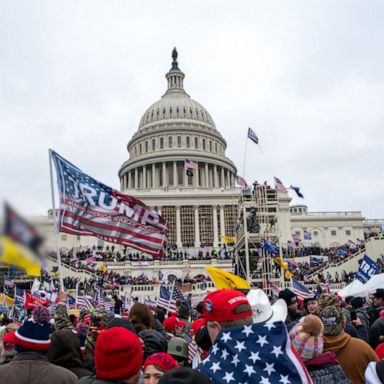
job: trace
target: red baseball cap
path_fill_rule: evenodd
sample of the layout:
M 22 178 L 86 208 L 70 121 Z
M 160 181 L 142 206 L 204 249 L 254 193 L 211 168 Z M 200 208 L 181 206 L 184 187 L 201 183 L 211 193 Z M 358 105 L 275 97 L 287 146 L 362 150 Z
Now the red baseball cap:
M 207 320 L 203 317 L 201 317 L 192 322 L 190 329 L 192 335 L 196 335 L 201 328 L 205 325 Z
M 252 310 L 246 295 L 239 291 L 231 289 L 222 289 L 210 293 L 203 299 L 203 312 L 204 318 L 208 321 L 221 321 L 225 322 L 243 318 L 252 317 Z M 237 313 L 236 309 L 240 304 L 247 304 L 249 308 L 241 311 Z
M 5 350 L 11 350 L 14 348 L 15 342 L 15 332 L 8 332 L 3 338 L 3 346 Z
M 186 323 L 185 321 L 181 321 L 175 316 L 171 316 L 164 320 L 163 325 L 166 331 L 169 332 L 174 332 L 176 327 L 182 327 L 186 325 Z

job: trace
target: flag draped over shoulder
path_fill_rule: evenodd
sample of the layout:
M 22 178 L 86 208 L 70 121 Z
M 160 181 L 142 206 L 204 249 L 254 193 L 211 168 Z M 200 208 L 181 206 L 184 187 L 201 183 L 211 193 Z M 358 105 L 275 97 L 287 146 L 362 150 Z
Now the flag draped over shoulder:
M 218 334 L 215 344 L 211 347 L 208 357 L 197 368 L 210 377 L 214 384 L 258 383 L 271 384 L 308 384 L 312 382 L 306 369 L 301 360 L 293 350 L 284 322 L 263 323 L 225 329 Z
M 163 218 L 155 211 L 148 207 L 141 201 L 133 197 L 122 193 L 105 185 L 89 176 L 52 150 L 51 155 L 56 169 L 60 198 L 60 212 L 57 223 L 59 231 L 84 236 L 95 236 L 104 240 L 129 246 L 154 256 L 163 256 L 163 246 L 166 240 L 167 224 Z
M 242 278 L 238 276 L 215 267 L 209 266 L 204 267 L 209 273 L 214 284 L 217 290 L 218 289 L 228 288 L 233 289 L 251 289 L 250 285 L 247 281 Z
M 34 227 L 28 223 L 12 209 L 9 205 L 4 205 L 5 211 L 4 228 L 3 232 L 0 236 L 0 261 L 10 265 L 19 267 L 25 270 L 28 275 L 35 276 L 40 276 L 42 260 L 42 258 L 39 252 L 39 248 L 43 241 L 43 239 Z

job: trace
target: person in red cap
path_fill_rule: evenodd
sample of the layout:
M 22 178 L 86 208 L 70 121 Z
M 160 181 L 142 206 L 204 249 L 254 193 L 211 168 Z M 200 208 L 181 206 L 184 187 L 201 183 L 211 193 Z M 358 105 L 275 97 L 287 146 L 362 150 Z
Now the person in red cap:
M 214 343 L 220 331 L 227 328 L 238 327 L 244 325 L 253 325 L 252 310 L 250 304 L 245 294 L 236 290 L 230 289 L 222 289 L 210 293 L 206 296 L 203 302 L 203 315 L 207 322 L 207 329 L 212 343 Z
M 175 316 L 171 316 L 164 320 L 163 325 L 167 333 L 169 333 L 174 336 L 181 336 L 183 332 L 183 328 L 186 326 L 186 322 L 181 320 Z
M 168 353 L 159 352 L 153 354 L 147 358 L 144 364 L 143 371 L 144 369 L 144 384 L 157 384 L 161 378 L 167 372 L 173 369 L 175 369 L 179 366 L 175 359 Z
M 96 342 L 94 359 L 95 361 L 96 375 L 81 378 L 79 383 L 84 384 L 102 384 L 106 382 L 111 383 L 117 382 L 121 384 L 135 384 L 138 382 L 143 359 L 143 349 L 141 341 L 135 333 L 123 327 L 112 327 L 100 333 Z

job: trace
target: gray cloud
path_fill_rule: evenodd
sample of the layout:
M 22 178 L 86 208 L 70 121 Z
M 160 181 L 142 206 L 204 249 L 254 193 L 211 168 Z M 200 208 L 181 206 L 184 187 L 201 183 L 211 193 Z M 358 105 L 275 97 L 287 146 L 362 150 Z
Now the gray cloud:
M 251 126 L 258 133 L 263 153 L 252 142 L 248 143 L 246 176 L 248 180 L 262 180 L 278 176 L 287 184 L 299 184 L 302 188 L 310 210 L 361 210 L 366 217 L 384 218 L 382 199 L 384 186 L 381 176 L 384 113 L 382 107 L 384 89 L 382 48 L 384 32 L 381 18 L 384 6 L 381 1 L 320 1 L 262 2 L 244 1 L 235 7 L 231 2 L 177 1 L 103 1 L 62 2 L 49 0 L 37 2 L 20 1 L 4 2 L 0 5 L 0 124 L 2 146 L 0 156 L 0 198 L 5 198 L 28 214 L 44 214 L 50 206 L 48 148 L 53 148 L 92 176 L 114 187 L 119 187 L 117 172 L 120 164 L 127 159 L 126 144 L 136 130 L 140 118 L 148 106 L 164 93 L 166 85 L 164 76 L 170 65 L 170 52 L 175 44 L 179 49 L 181 69 L 186 73 L 185 86 L 188 93 L 208 109 L 228 144 L 227 155 L 235 161 L 241 175 L 247 126 Z

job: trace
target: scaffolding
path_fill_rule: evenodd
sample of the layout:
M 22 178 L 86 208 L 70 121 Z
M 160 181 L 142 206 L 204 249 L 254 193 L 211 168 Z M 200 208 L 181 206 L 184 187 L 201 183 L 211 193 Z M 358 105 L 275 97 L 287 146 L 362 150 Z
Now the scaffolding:
M 271 293 L 270 283 L 274 283 L 281 286 L 284 280 L 283 273 L 274 263 L 274 255 L 261 248 L 260 244 L 263 240 L 271 242 L 273 244 L 279 244 L 279 223 L 278 216 L 279 212 L 278 191 L 270 188 L 264 185 L 255 185 L 252 191 L 248 190 L 244 190 L 240 199 L 239 203 L 237 233 L 236 232 L 237 242 L 236 240 L 234 267 L 235 273 L 247 280 L 252 286 L 262 288 L 269 294 Z M 279 250 L 280 257 L 282 257 L 281 246 Z

